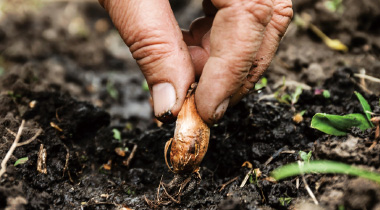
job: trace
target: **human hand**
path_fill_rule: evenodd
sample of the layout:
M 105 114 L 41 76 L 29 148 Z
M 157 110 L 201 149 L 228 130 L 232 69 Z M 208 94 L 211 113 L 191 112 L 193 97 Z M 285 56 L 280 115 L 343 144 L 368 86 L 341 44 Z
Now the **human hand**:
M 153 100 L 155 116 L 162 121 L 172 120 L 179 113 L 190 85 L 199 77 L 199 82 L 195 94 L 197 109 L 201 117 L 208 123 L 214 123 L 222 117 L 228 106 L 236 103 L 253 88 L 255 84 L 269 65 L 288 26 L 293 14 L 291 0 L 203 0 L 203 7 L 206 16 L 193 21 L 189 31 L 181 32 L 172 11 L 168 0 L 98 0 L 106 9 L 124 41 L 129 47 L 147 81 Z

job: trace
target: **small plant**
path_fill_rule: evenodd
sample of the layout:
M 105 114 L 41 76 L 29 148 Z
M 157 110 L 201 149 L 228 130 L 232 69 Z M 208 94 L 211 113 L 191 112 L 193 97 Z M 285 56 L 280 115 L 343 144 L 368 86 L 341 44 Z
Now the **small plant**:
M 302 94 L 303 90 L 301 86 L 297 86 L 297 87 L 294 93 L 291 94 L 291 104 L 293 105 L 297 103 L 301 94 Z
M 28 161 L 28 157 L 24 157 L 19 159 L 14 163 L 14 166 L 20 165 L 26 163 Z
M 274 93 L 274 96 L 280 103 L 287 104 L 292 106 L 298 102 L 299 98 L 303 91 L 302 87 L 301 86 L 297 86 L 294 92 L 290 94 L 286 93 L 285 94 L 286 86 L 286 82 L 284 77 L 283 80 L 283 84 L 281 88 Z
M 119 141 L 121 141 L 121 133 L 118 129 L 114 128 L 115 129 L 112 129 L 113 134 L 113 138 Z
M 250 173 L 249 179 L 249 183 L 251 183 L 251 184 L 255 182 L 253 179 L 253 175 L 251 174 Z
M 12 91 L 8 91 L 8 96 L 9 96 L 14 100 L 15 100 L 22 97 L 20 94 L 17 94 Z
M 262 89 L 267 86 L 267 78 L 263 77 L 262 77 L 259 82 L 258 81 L 255 85 L 255 88 L 253 89 L 258 90 Z
M 317 161 L 311 161 L 300 166 L 298 163 L 292 163 L 281 167 L 274 170 L 271 175 L 274 179 L 279 180 L 287 178 L 293 176 L 300 175 L 304 173 L 316 173 L 329 174 L 334 173 L 341 174 L 345 174 L 353 176 L 357 176 L 371 180 L 376 182 L 380 185 L 380 174 L 363 169 L 353 166 L 342 163 L 332 161 L 322 160 Z
M 319 130 L 327 134 L 338 136 L 342 136 L 347 134 L 348 130 L 353 127 L 357 127 L 362 130 L 365 130 L 373 127 L 374 126 L 371 121 L 371 109 L 368 103 L 360 93 L 354 92 L 360 102 L 364 111 L 364 115 L 360 113 L 354 113 L 341 116 L 342 115 L 332 115 L 324 113 L 318 113 L 313 116 L 311 124 L 311 127 Z
M 331 96 L 330 92 L 327 90 L 323 90 L 322 94 L 324 98 L 329 99 Z
M 115 86 L 114 82 L 109 79 L 107 80 L 106 89 L 108 93 L 112 98 L 116 100 L 118 99 L 119 93 Z
M 321 30 L 316 26 L 314 24 L 310 23 L 311 17 L 311 16 L 305 13 L 304 12 L 301 16 L 297 14 L 294 17 L 294 21 L 296 25 L 305 29 L 309 29 L 315 33 L 325 44 L 325 45 L 334 50 L 339 51 L 347 52 L 348 51 L 348 47 L 339 40 L 337 39 L 332 39 L 329 37 Z
M 129 195 L 135 195 L 135 191 L 130 189 L 129 187 L 126 193 Z
M 373 126 L 373 124 L 371 122 L 371 115 L 372 111 L 370 106 L 366 100 L 360 93 L 355 91 L 355 95 L 356 95 L 359 101 L 362 106 L 364 112 L 371 126 L 372 128 Z
M 279 201 L 281 205 L 281 206 L 285 206 L 289 205 L 292 200 L 293 199 L 285 194 L 286 197 L 281 197 L 280 196 Z
M 342 5 L 343 0 L 327 0 L 329 1 L 325 1 L 324 4 L 325 7 L 332 12 L 338 12 L 336 13 L 342 14 L 344 9 L 343 4 Z
M 309 153 L 307 153 L 303 151 L 299 151 L 300 158 L 305 162 L 309 163 L 312 156 L 312 151 L 309 151 Z

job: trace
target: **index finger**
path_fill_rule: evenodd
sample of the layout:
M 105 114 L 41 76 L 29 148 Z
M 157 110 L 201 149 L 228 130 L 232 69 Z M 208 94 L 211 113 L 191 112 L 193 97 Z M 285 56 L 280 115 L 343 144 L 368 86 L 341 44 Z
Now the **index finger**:
M 101 0 L 99 1 L 109 13 L 114 24 L 119 31 L 122 38 L 129 48 L 134 58 L 137 62 L 146 79 L 153 98 L 155 116 L 163 121 L 172 120 L 178 113 L 181 108 L 190 84 L 194 82 L 194 75 L 192 61 L 186 45 L 183 40 L 182 33 L 176 21 L 168 0 L 147 0 L 125 1 Z

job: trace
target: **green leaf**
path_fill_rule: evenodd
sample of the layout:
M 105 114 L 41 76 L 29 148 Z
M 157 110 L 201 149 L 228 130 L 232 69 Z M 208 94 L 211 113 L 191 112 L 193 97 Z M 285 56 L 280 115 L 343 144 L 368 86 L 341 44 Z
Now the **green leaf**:
M 106 89 L 108 93 L 113 99 L 117 100 L 119 96 L 119 93 L 115 86 L 114 82 L 110 80 L 108 80 L 106 85 Z
M 329 99 L 331 96 L 330 92 L 327 90 L 323 90 L 323 93 L 322 93 L 324 97 L 324 98 Z
M 284 206 L 289 205 L 292 200 L 292 198 L 288 197 L 280 197 L 279 200 L 281 205 Z
M 114 135 L 113 134 L 113 138 L 119 141 L 121 141 L 121 132 L 117 129 L 113 129 L 112 131 Z
M 298 113 L 302 116 L 306 113 L 306 110 L 302 110 L 302 111 Z
M 370 112 L 372 112 L 371 108 L 367 101 L 359 92 L 356 91 L 354 92 L 361 104 L 364 112 L 368 120 L 368 121 L 372 128 L 374 126 L 371 121 L 371 116 Z
M 24 157 L 19 159 L 14 163 L 14 166 L 20 165 L 26 163 L 28 161 L 28 157 Z
M 324 1 L 324 6 L 329 10 L 333 12 L 335 12 L 337 9 L 333 2 L 331 1 L 326 1 L 325 3 Z
M 342 13 L 343 11 L 343 9 L 342 0 L 328 0 L 330 1 L 325 1 L 324 4 L 325 7 L 332 12 L 337 12 Z
M 250 174 L 249 179 L 249 183 L 252 183 L 250 184 L 254 183 L 253 176 L 254 175 Z
M 380 184 L 380 174 L 363 169 L 353 166 L 342 163 L 332 161 L 322 160 L 317 161 L 310 161 L 310 163 L 306 163 L 300 166 L 298 163 L 293 163 L 280 167 L 271 172 L 271 175 L 274 179 L 279 180 L 284 179 L 291 176 L 300 175 L 304 173 L 313 173 L 332 174 L 330 173 L 346 174 L 354 176 L 358 176 L 364 178 L 374 181 Z
M 281 95 L 280 90 L 281 89 L 277 90 L 274 94 L 274 98 L 276 98 L 276 99 L 279 103 L 291 105 L 290 104 L 289 102 L 291 97 L 289 97 L 291 96 L 287 94 Z
M 310 160 L 312 155 L 312 151 L 311 151 L 308 153 L 307 153 L 303 151 L 299 151 L 299 154 L 301 158 L 304 162 L 309 162 Z
M 285 94 L 281 96 L 281 100 L 280 103 L 281 101 L 286 104 L 290 104 L 289 101 L 291 101 L 291 96 L 289 94 Z
M 145 91 L 149 91 L 149 87 L 146 80 L 144 80 L 142 84 L 142 89 Z
M 298 102 L 299 98 L 302 93 L 303 90 L 301 86 L 297 86 L 297 87 L 295 91 L 291 96 L 291 102 L 292 104 L 296 104 Z
M 364 115 L 357 113 L 350 114 L 342 116 L 338 115 L 331 115 L 323 113 L 318 113 L 313 116 L 311 124 L 311 127 L 319 130 L 323 132 L 331 135 L 342 136 L 347 134 L 347 131 L 353 127 L 357 127 L 361 129 L 361 130 L 365 130 L 372 127 L 371 126 L 367 119 Z
M 264 77 L 263 76 L 259 82 L 255 84 L 255 90 L 258 90 L 263 88 L 267 86 L 267 78 Z

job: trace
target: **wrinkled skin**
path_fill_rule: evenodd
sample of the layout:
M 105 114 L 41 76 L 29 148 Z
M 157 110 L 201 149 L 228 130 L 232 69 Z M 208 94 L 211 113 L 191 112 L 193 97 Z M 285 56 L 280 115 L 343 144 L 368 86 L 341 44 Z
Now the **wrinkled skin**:
M 194 20 L 188 31 L 181 31 L 167 0 L 148 0 L 126 1 L 98 0 L 109 13 L 114 24 L 133 55 L 146 79 L 152 95 L 155 115 L 162 121 L 173 121 L 178 114 L 186 97 L 186 93 L 190 84 L 199 79 L 199 84 L 195 94 L 196 105 L 199 113 L 203 120 L 210 124 L 217 122 L 223 115 L 229 105 L 235 104 L 254 87 L 254 85 L 269 65 L 287 28 L 293 14 L 291 0 L 203 0 L 203 8 L 205 16 Z M 168 88 L 159 88 L 163 84 Z

